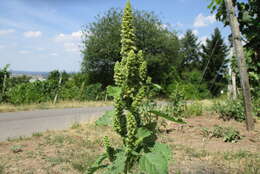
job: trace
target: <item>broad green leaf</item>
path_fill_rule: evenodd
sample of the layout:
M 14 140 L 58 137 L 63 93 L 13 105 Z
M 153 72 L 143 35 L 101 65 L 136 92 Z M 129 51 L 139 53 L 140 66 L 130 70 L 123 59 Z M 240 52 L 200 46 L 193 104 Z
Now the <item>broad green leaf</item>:
M 170 160 L 171 158 L 171 151 L 169 147 L 167 146 L 169 145 L 159 143 L 155 143 L 154 147 L 152 148 L 151 149 L 152 152 L 158 152 L 162 154 L 163 155 L 165 159 Z
M 152 133 L 152 132 L 146 128 L 142 127 L 140 128 L 138 128 L 136 136 L 137 140 L 136 139 L 136 144 L 139 144 L 143 142 L 143 140 L 153 134 Z
M 166 113 L 156 110 L 153 110 L 149 111 L 149 112 L 154 114 L 158 116 L 174 122 L 182 124 L 185 124 L 186 122 L 180 118 L 177 118 L 173 117 Z
M 140 170 L 146 174 L 168 174 L 168 164 L 167 159 L 165 159 L 163 155 L 161 153 L 157 152 L 149 152 L 151 153 L 147 153 L 140 158 L 139 162 L 139 166 Z
M 115 111 L 113 110 L 105 112 L 105 114 L 98 119 L 95 123 L 97 124 L 95 125 L 102 126 L 112 126 L 113 122 L 113 116 L 115 115 Z
M 168 146 L 164 144 L 156 143 L 152 149 L 151 147 L 151 152 L 146 154 L 140 158 L 139 165 L 141 171 L 147 174 L 168 174 L 168 160 L 170 160 L 171 156 L 171 152 Z
M 163 88 L 161 86 L 157 84 L 153 84 L 154 87 L 160 90 Z
M 108 86 L 107 88 L 107 92 L 108 96 L 115 97 L 113 98 L 118 97 L 119 97 L 121 93 L 121 88 L 120 87 Z
M 126 161 L 127 157 L 124 151 L 122 151 L 118 153 L 117 152 L 116 159 L 109 167 L 108 165 L 107 170 L 108 168 L 107 172 L 104 173 L 107 174 L 122 174 L 124 172 L 125 166 Z

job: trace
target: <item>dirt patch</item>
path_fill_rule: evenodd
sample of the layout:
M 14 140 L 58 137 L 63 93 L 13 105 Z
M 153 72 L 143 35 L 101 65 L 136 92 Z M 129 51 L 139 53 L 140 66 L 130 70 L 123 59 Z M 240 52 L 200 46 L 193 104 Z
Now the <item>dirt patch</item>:
M 183 125 L 168 122 L 166 128 L 162 128 L 157 140 L 166 143 L 172 148 L 173 158 L 170 162 L 170 174 L 224 174 L 237 173 L 256 174 L 260 173 L 260 125 L 259 120 L 256 124 L 256 130 L 249 133 L 245 129 L 245 124 L 234 121 L 225 122 L 218 119 L 216 115 L 206 114 L 202 116 L 187 119 L 187 124 Z M 15 139 L 5 142 L 0 142 L 0 173 L 13 174 L 27 173 L 44 174 L 50 173 L 61 174 L 72 174 L 83 173 L 95 160 L 103 151 L 102 143 L 102 139 L 105 135 L 109 136 L 114 146 L 120 146 L 121 143 L 118 136 L 108 127 L 98 127 L 91 123 L 81 125 L 74 125 L 71 129 L 62 131 L 49 131 L 44 133 L 34 134 L 32 137 Z M 226 143 L 220 138 L 206 138 L 201 133 L 201 128 L 211 128 L 215 125 L 220 125 L 224 127 L 231 126 L 238 130 L 243 138 L 236 143 Z M 23 149 L 17 153 L 12 150 L 15 146 Z

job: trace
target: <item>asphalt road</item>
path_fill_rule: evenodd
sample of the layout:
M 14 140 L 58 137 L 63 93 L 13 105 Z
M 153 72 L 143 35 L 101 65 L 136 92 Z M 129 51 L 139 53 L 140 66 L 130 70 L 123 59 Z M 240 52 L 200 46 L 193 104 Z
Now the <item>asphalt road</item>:
M 65 129 L 69 127 L 74 123 L 78 123 L 86 121 L 91 118 L 102 115 L 104 112 L 112 109 L 112 106 L 105 106 L 101 107 L 96 107 L 76 108 L 56 109 L 46 110 L 24 111 L 20 112 L 0 113 L 0 141 L 3 141 L 9 138 L 15 138 L 21 136 L 29 136 L 36 132 L 42 132 L 48 130 L 60 130 Z

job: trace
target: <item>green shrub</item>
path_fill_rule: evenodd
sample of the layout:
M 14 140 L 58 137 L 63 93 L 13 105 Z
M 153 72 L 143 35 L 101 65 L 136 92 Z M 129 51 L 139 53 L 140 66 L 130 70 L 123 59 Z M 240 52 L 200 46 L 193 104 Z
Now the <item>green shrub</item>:
M 242 100 L 236 99 L 238 100 L 231 100 L 229 99 L 221 102 L 217 102 L 213 104 L 213 110 L 217 112 L 218 113 L 220 118 L 226 121 L 227 120 L 233 119 L 240 122 L 245 120 L 244 108 L 243 105 Z
M 7 91 L 8 101 L 13 104 L 24 104 L 37 103 L 46 102 L 51 100 L 54 98 L 55 92 L 57 88 L 57 84 L 52 81 L 35 81 L 37 82 L 27 83 L 23 83 L 14 87 L 11 88 Z
M 203 128 L 201 131 L 201 132 L 204 137 L 213 138 L 213 137 L 218 138 L 223 138 L 223 141 L 226 142 L 231 142 L 233 143 L 238 141 L 241 137 L 239 131 L 238 131 L 231 127 L 224 127 L 218 126 L 214 126 L 212 130 L 211 130 L 207 128 Z
M 76 85 L 74 80 L 68 80 L 68 82 L 67 80 L 63 86 L 62 86 L 60 90 L 60 94 L 59 98 L 63 100 L 79 100 L 80 98 L 81 93 L 81 89 Z
M 101 100 L 105 98 L 105 92 L 102 88 L 102 84 L 98 83 L 94 84 L 91 84 L 86 87 L 83 91 L 82 98 L 84 100 Z
M 209 98 L 211 96 L 209 91 L 208 90 L 206 85 L 204 84 L 199 84 L 182 81 L 183 82 L 175 82 L 167 86 L 166 91 L 166 92 L 168 95 L 169 96 L 172 92 L 173 91 L 183 91 L 183 96 L 184 94 L 185 99 L 200 99 Z
M 165 112 L 170 115 L 174 117 L 182 117 L 183 115 L 183 111 L 184 113 L 185 107 L 186 105 L 184 96 L 183 92 L 184 91 L 178 88 L 171 92 L 171 93 L 169 97 L 170 99 L 168 103 L 165 107 L 164 112 Z

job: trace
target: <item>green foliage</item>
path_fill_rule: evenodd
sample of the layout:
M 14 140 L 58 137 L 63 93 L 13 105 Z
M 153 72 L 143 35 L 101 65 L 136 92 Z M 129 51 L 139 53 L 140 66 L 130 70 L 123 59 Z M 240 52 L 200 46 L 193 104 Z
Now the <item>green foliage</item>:
M 10 79 L 8 81 L 8 87 L 12 87 L 23 83 L 28 83 L 30 79 L 31 78 L 25 75 L 21 75 L 23 76 L 18 76 L 10 77 Z
M 140 158 L 139 165 L 141 171 L 145 173 L 152 174 L 167 174 L 168 172 L 168 160 L 172 159 L 171 158 L 171 152 L 168 146 L 164 144 L 162 144 L 156 143 L 154 147 L 151 150 L 151 152 L 147 153 Z
M 9 65 L 7 65 L 2 69 L 0 69 L 0 103 L 2 102 L 6 102 L 7 98 L 6 94 L 7 88 L 7 81 L 10 77 L 10 72 L 8 71 Z
M 81 98 L 81 91 L 80 87 L 76 85 L 75 80 L 69 80 L 65 82 L 61 87 L 59 93 L 59 99 L 64 100 L 80 100 Z
M 167 113 L 165 113 L 165 111 L 156 110 L 153 110 L 149 111 L 149 112 L 157 116 L 161 117 L 170 121 L 172 121 L 178 123 L 182 123 L 180 124 L 187 123 L 181 119 L 183 118 L 178 118 L 174 117 L 171 115 Z
M 47 80 L 51 80 L 57 82 L 58 84 L 60 77 L 62 80 L 61 82 L 63 83 L 69 79 L 69 73 L 68 75 L 65 71 L 61 72 L 57 71 L 59 70 L 53 70 L 55 71 L 51 71 L 48 75 L 48 76 Z
M 252 94 L 255 96 L 260 95 L 256 93 L 259 91 L 259 82 L 260 66 L 259 61 L 260 57 L 260 53 L 259 49 L 260 45 L 260 27 L 259 23 L 260 7 L 260 0 L 253 0 L 243 1 L 233 0 L 233 4 L 237 12 L 236 16 L 238 20 L 241 33 L 243 35 L 243 39 L 245 44 L 244 46 L 247 50 L 247 55 L 246 53 L 247 60 L 250 84 L 253 89 Z M 228 16 L 226 12 L 226 8 L 225 5 L 224 0 L 212 0 L 209 6 L 212 12 L 216 11 L 216 19 L 222 22 L 226 25 L 229 25 Z M 248 56 L 248 51 L 252 52 Z
M 255 99 L 254 98 L 253 104 L 254 108 L 254 112 L 257 117 L 260 117 L 260 97 Z
M 84 47 L 82 51 L 84 56 L 82 64 L 82 71 L 88 75 L 88 84 L 97 83 L 101 83 L 104 87 L 110 85 L 114 84 L 113 77 L 115 63 L 121 59 L 121 38 L 120 33 L 123 11 L 119 9 L 109 9 L 104 15 L 98 16 L 96 21 L 86 26 L 85 31 L 83 31 L 85 39 L 83 39 Z M 134 33 L 136 37 L 134 38 L 135 46 L 138 50 L 143 50 L 145 60 L 147 61 L 148 73 L 152 78 L 154 83 L 162 84 L 164 83 L 168 83 L 169 79 L 168 75 L 172 66 L 177 66 L 180 64 L 179 55 L 180 44 L 177 37 L 177 34 L 169 29 L 162 27 L 163 25 L 159 18 L 152 12 L 133 10 L 133 25 L 135 29 Z
M 180 69 L 183 73 L 184 69 L 190 71 L 196 69 L 201 69 L 200 50 L 200 44 L 198 41 L 198 37 L 194 34 L 192 30 L 187 30 L 187 31 L 184 36 L 184 37 L 181 41 L 181 56 L 183 56 L 181 67 L 183 69 Z
M 220 118 L 224 120 L 228 120 L 233 119 L 237 121 L 241 122 L 245 120 L 244 108 L 243 105 L 242 100 L 238 99 L 237 100 L 233 100 L 227 99 L 227 100 L 220 102 L 218 102 L 214 103 L 213 107 L 213 111 L 214 110 L 218 113 Z
M 166 107 L 166 112 L 169 113 L 175 117 L 181 117 L 185 109 L 185 104 L 186 104 L 184 100 L 185 100 L 185 98 L 182 90 L 177 87 L 178 88 L 174 90 L 170 95 L 170 99 L 169 103 Z
M 226 58 L 228 54 L 228 48 L 225 44 L 220 32 L 218 28 L 216 28 L 210 39 L 206 39 L 206 44 L 202 46 L 202 58 L 203 70 L 202 79 L 207 83 L 207 87 L 213 96 L 217 96 L 219 95 L 221 90 L 223 90 L 226 85 L 227 82 L 224 76 L 227 72 L 227 62 Z
M 45 102 L 49 101 L 53 99 L 55 94 L 54 93 L 57 87 L 56 85 L 57 84 L 52 81 L 46 81 L 40 82 L 42 81 L 35 81 L 37 82 L 27 83 L 23 83 L 12 88 L 11 88 L 7 91 L 8 101 L 13 104 L 23 104 L 38 103 Z
M 208 128 L 203 128 L 202 131 L 202 135 L 209 138 L 214 138 L 212 137 L 219 138 L 223 138 L 223 141 L 226 142 L 230 142 L 234 143 L 241 139 L 241 137 L 239 131 L 238 131 L 231 127 L 224 127 L 218 126 L 214 126 L 212 130 L 206 129 Z
M 86 87 L 83 91 L 82 98 L 85 100 L 99 100 L 104 99 L 105 93 L 103 89 L 102 90 L 102 85 L 99 83 L 95 84 L 91 84 L 87 86 Z
M 95 122 L 97 126 L 112 126 L 113 124 L 113 116 L 115 115 L 115 111 L 113 109 L 112 111 L 108 111 L 103 115 Z
M 194 100 L 195 99 L 199 99 L 210 98 L 211 95 L 209 90 L 206 88 L 208 88 L 206 83 L 203 80 L 201 83 L 202 76 L 202 72 L 201 72 L 197 70 L 192 70 L 194 71 L 184 71 L 180 76 L 180 77 L 175 78 L 170 85 L 167 86 L 166 91 L 167 95 L 170 96 L 173 91 L 182 91 L 183 94 L 185 99 L 190 99 Z

